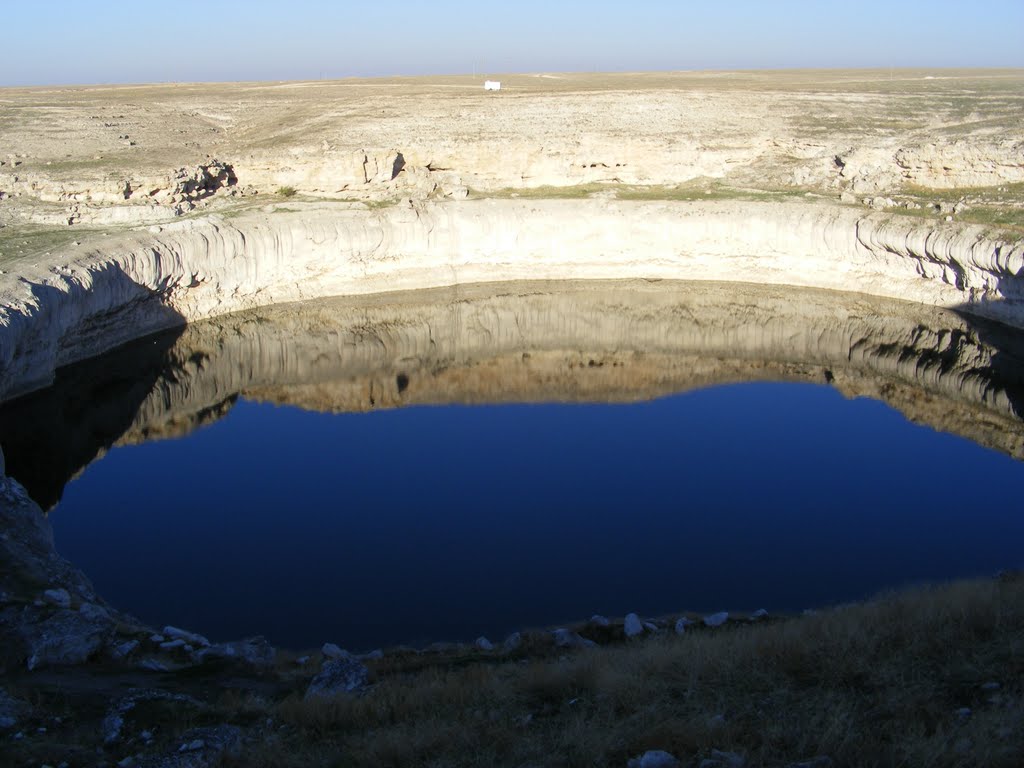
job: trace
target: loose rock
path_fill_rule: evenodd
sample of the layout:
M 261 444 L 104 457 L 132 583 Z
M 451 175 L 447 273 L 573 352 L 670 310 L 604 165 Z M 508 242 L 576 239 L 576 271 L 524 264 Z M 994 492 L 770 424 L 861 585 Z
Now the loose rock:
M 552 631 L 552 635 L 555 642 L 556 646 L 564 648 L 572 648 L 593 647 L 595 643 L 582 637 L 576 633 L 564 628 L 560 628 Z
M 256 668 L 268 668 L 275 662 L 277 651 L 262 635 L 242 640 L 216 644 L 205 648 L 201 648 L 193 654 L 193 659 L 197 662 L 204 662 L 214 660 L 238 662 Z
M 165 626 L 162 633 L 173 640 L 181 640 L 185 643 L 195 646 L 210 646 L 211 644 L 209 640 L 203 636 L 189 631 L 171 626 Z
M 91 621 L 76 611 L 61 610 L 36 623 L 26 625 L 20 628 L 27 652 L 27 669 L 32 670 L 47 666 L 74 665 L 84 663 L 103 647 L 107 638 L 112 632 L 112 623 Z
M 718 627 L 724 624 L 728 621 L 729 616 L 728 612 L 720 612 L 704 617 L 703 622 L 707 627 Z
M 482 636 L 476 639 L 474 645 L 479 649 L 485 651 L 492 651 L 494 648 L 494 646 L 486 637 Z
M 637 614 L 633 613 L 630 613 L 626 615 L 624 622 L 624 632 L 627 638 L 635 637 L 643 634 L 644 630 L 643 626 Z
M 368 678 L 368 669 L 361 663 L 351 658 L 340 658 L 327 661 L 320 672 L 311 682 L 304 697 L 307 701 L 317 697 L 328 698 L 343 694 L 357 692 L 366 686 Z
M 69 608 L 71 604 L 71 597 L 67 590 L 61 588 L 56 589 L 51 589 L 44 591 L 43 596 L 44 601 L 62 608 Z

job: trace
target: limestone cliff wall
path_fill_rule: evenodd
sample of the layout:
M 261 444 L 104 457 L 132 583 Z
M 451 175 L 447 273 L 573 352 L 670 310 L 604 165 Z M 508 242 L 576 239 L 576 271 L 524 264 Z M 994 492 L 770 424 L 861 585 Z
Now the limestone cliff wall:
M 894 297 L 930 305 L 961 306 L 976 314 L 1024 327 L 1024 243 L 1009 244 L 986 239 L 979 228 L 953 226 L 936 231 L 909 220 L 824 204 L 679 203 L 663 202 L 486 200 L 398 206 L 375 210 L 344 204 L 278 206 L 230 219 L 214 216 L 93 240 L 69 253 L 56 253 L 33 265 L 19 264 L 16 275 L 0 275 L 0 399 L 47 384 L 56 368 L 157 329 L 254 307 L 324 296 L 361 294 L 492 281 L 627 278 L 733 281 L 817 287 Z

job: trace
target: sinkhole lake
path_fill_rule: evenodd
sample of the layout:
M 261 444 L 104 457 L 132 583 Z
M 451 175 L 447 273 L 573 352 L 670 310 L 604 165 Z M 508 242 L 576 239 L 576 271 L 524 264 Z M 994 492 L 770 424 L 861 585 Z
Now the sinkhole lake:
M 610 615 L 758 609 L 790 613 L 862 599 L 891 587 L 985 575 L 1024 565 L 1019 359 L 1014 335 L 943 312 L 904 318 L 888 304 L 856 297 L 840 307 L 833 295 L 755 291 L 738 314 L 735 288 L 720 297 L 677 287 L 613 288 L 608 293 L 515 291 L 271 309 L 144 340 L 108 357 L 62 371 L 52 391 L 6 405 L 0 419 L 9 471 L 37 497 L 59 502 L 49 512 L 58 551 L 82 569 L 109 602 L 151 624 L 183 626 L 218 640 L 261 634 L 279 646 L 301 649 L 331 641 L 353 650 L 465 640 Z

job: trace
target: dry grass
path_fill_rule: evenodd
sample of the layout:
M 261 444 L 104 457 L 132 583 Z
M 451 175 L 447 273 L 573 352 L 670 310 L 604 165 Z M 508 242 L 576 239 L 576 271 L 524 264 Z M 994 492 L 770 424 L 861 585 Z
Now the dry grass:
M 250 749 L 243 763 L 252 766 L 367 765 L 384 766 L 623 765 L 628 757 L 656 747 L 693 761 L 715 748 L 743 753 L 751 765 L 779 765 L 825 753 L 842 766 L 1020 766 L 1024 757 L 1024 708 L 1021 701 L 1024 664 L 1024 584 L 1020 580 L 963 584 L 887 597 L 871 604 L 774 624 L 652 638 L 640 643 L 530 661 L 442 666 L 382 677 L 365 696 L 307 703 L 294 694 L 275 707 L 275 715 L 286 726 L 277 742 Z M 1002 684 L 998 692 L 984 691 L 981 686 L 993 680 Z M 955 713 L 963 706 L 974 710 L 966 720 Z

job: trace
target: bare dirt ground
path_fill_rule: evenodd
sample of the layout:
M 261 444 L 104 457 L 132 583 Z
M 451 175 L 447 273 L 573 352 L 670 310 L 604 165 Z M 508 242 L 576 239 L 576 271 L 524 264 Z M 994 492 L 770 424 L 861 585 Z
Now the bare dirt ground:
M 0 225 L 20 225 L 18 231 L 0 234 L 0 260 L 30 249 L 39 229 L 144 224 L 257 195 L 280 194 L 386 203 L 403 198 L 530 194 L 641 194 L 672 198 L 694 194 L 815 193 L 857 204 L 947 215 L 973 208 L 976 222 L 1023 232 L 1024 134 L 1024 70 L 859 70 L 527 75 L 503 76 L 501 92 L 484 92 L 481 79 L 465 76 L 271 83 L 185 84 L 0 89 Z

